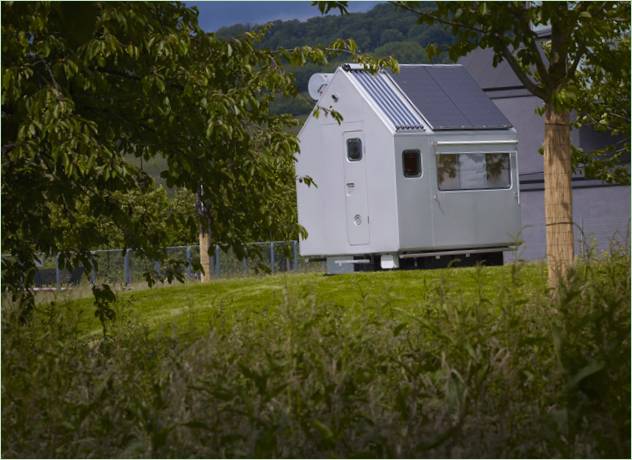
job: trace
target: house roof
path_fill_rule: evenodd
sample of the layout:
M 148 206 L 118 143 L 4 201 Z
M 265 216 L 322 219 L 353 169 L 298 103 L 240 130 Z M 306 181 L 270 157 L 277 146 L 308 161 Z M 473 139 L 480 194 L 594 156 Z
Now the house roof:
M 397 74 L 382 72 L 374 74 L 360 68 L 347 69 L 395 126 L 398 131 L 423 129 L 423 125 L 418 120 L 418 113 L 435 131 L 448 130 L 482 130 L 511 128 L 511 124 L 483 91 L 462 65 L 400 65 L 400 70 Z

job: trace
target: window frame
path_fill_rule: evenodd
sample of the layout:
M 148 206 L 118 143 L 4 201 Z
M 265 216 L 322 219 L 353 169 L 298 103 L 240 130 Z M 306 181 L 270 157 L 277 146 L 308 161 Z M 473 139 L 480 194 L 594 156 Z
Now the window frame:
M 402 152 L 402 171 L 404 178 L 410 179 L 421 178 L 423 175 L 424 168 L 423 167 L 422 157 L 420 149 L 403 149 Z M 405 158 L 406 154 L 411 152 L 415 153 L 418 159 L 418 173 L 414 175 L 407 175 L 405 165 Z
M 470 192 L 508 191 L 514 189 L 514 175 L 513 173 L 516 168 L 517 150 L 504 150 L 500 151 L 488 150 L 484 151 L 451 151 L 435 152 L 435 164 L 436 170 L 435 174 L 437 191 L 441 193 Z M 472 155 L 479 154 L 485 155 L 488 154 L 503 154 L 508 156 L 509 162 L 509 187 L 474 188 L 442 189 L 440 187 L 439 176 L 438 157 L 441 155 Z
M 358 137 L 350 137 L 346 139 L 346 144 L 345 142 L 346 150 L 345 154 L 346 158 L 346 161 L 351 162 L 358 162 L 363 160 L 364 154 L 363 143 L 362 138 Z M 354 159 L 350 158 L 349 153 L 349 142 L 352 141 L 357 141 L 355 140 L 359 141 L 360 145 L 360 157 L 356 159 Z

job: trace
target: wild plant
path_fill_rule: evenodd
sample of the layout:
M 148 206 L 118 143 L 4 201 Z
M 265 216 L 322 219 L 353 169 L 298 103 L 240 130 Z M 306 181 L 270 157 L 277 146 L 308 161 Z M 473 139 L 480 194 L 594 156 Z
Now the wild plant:
M 408 293 L 386 292 L 391 278 L 377 274 L 359 274 L 344 285 L 354 292 L 322 291 L 322 282 L 313 277 L 297 287 L 289 276 L 268 303 L 238 306 L 229 297 L 211 296 L 204 324 L 190 324 L 186 330 L 148 324 L 134 307 L 133 296 L 115 304 L 115 320 L 105 318 L 107 335 L 86 334 L 84 316 L 94 312 L 65 310 L 57 304 L 37 305 L 32 322 L 23 326 L 9 304 L 2 307 L 2 455 L 6 457 L 412 457 L 622 457 L 630 450 L 630 259 L 627 251 L 613 250 L 609 255 L 579 262 L 555 298 L 548 294 L 544 267 L 520 262 L 504 267 L 465 268 L 456 278 L 451 270 L 411 279 Z

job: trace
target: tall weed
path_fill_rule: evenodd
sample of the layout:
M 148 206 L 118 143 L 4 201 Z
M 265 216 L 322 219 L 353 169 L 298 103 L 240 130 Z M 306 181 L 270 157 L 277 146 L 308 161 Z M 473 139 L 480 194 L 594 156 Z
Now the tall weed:
M 546 290 L 545 273 L 537 279 L 526 276 L 520 263 L 493 272 L 481 267 L 469 270 L 476 289 L 465 293 L 448 272 L 405 307 L 395 306 L 387 293 L 379 297 L 363 291 L 351 307 L 338 305 L 335 298 L 321 298 L 315 290 L 284 291 L 281 301 L 253 308 L 232 308 L 230 303 L 215 302 L 205 334 L 185 336 L 166 329 L 151 330 L 134 316 L 133 305 L 121 305 L 106 337 L 82 337 L 79 315 L 68 315 L 54 305 L 39 306 L 30 325 L 20 325 L 10 307 L 4 306 L 2 322 L 2 453 L 4 457 L 544 457 L 621 457 L 630 455 L 630 258 L 626 252 L 614 252 L 608 257 L 579 264 L 554 301 Z M 490 290 L 490 276 L 504 276 L 501 290 Z

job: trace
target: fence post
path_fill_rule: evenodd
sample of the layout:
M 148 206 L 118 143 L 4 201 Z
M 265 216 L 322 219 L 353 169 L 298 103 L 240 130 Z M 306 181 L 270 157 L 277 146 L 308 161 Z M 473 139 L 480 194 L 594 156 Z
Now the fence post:
M 581 257 L 584 258 L 585 256 L 585 244 L 583 230 L 583 217 L 581 217 L 580 220 L 579 233 L 580 231 L 579 240 Z
M 90 281 L 93 286 L 96 285 L 96 280 L 97 274 L 95 266 L 93 266 L 90 273 Z M 91 254 L 95 256 L 95 260 L 96 258 L 96 251 L 92 251 Z M 95 264 L 96 266 L 96 261 Z
M 221 252 L 220 248 L 218 244 L 215 245 L 215 246 L 213 262 L 214 262 L 214 273 L 216 277 L 219 277 L 220 273 L 220 252 Z
M 61 288 L 61 271 L 59 265 L 59 252 L 56 257 L 56 264 L 55 268 L 56 272 L 55 271 L 56 277 L 56 289 L 58 292 Z
M 154 264 L 154 270 L 156 273 L 156 275 L 160 276 L 160 272 L 161 266 L 160 261 L 155 261 Z
M 274 245 L 274 241 L 270 242 L 270 262 L 271 272 L 274 273 L 275 271 L 275 258 Z
M 124 284 L 127 288 L 131 283 L 131 279 L 130 260 L 131 248 L 127 248 L 125 251 L 124 260 L 123 259 L 124 265 Z
M 298 269 L 298 243 L 295 239 L 292 242 L 292 251 L 293 261 L 292 263 L 293 267 L 293 271 L 297 271 Z
M 190 246 L 186 246 L 185 255 L 187 266 L 186 272 L 189 279 L 192 277 L 192 255 L 191 248 Z

